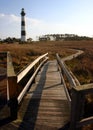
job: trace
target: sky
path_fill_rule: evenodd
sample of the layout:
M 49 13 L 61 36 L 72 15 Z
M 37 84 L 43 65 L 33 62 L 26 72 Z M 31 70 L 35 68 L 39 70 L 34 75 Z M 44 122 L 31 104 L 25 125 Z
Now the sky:
M 40 36 L 47 34 L 66 34 L 64 33 L 72 34 L 76 34 L 82 36 L 88 36 L 93 37 L 93 0 L 0 0 L 0 38 L 3 39 L 9 37 L 13 37 L 20 38 L 21 32 L 21 17 L 20 12 L 21 14 L 21 9 L 24 8 L 26 14 L 25 18 L 26 26 L 26 37 L 35 40 Z

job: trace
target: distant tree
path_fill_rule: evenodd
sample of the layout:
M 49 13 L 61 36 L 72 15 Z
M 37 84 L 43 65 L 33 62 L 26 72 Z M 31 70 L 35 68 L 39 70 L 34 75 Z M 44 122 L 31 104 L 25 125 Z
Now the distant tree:
M 3 40 L 3 42 L 9 43 L 13 43 L 21 41 L 20 40 L 20 39 L 13 37 L 14 38 L 9 37 Z
M 4 38 L 4 42 L 10 43 L 11 41 L 12 43 L 12 39 L 9 37 L 5 39 Z
M 0 37 L 0 43 L 2 43 L 2 39 Z
M 45 35 L 41 37 L 39 37 L 39 41 L 50 41 L 50 37 L 46 35 Z
M 51 40 L 51 35 L 52 37 L 52 39 L 56 41 L 70 40 L 92 40 L 92 38 L 84 36 L 79 36 L 75 34 L 48 34 L 46 35 L 41 36 L 43 37 L 39 37 L 39 41 L 47 41 Z
M 27 41 L 27 42 L 31 43 L 29 42 L 32 42 L 33 39 L 32 38 L 28 38 Z

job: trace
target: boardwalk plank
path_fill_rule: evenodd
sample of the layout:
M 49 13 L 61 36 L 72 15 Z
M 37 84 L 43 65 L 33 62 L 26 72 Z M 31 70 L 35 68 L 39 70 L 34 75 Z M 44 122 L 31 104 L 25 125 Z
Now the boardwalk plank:
M 8 126 L 10 127 L 14 127 L 10 129 L 12 130 L 57 130 L 65 125 L 69 120 L 69 107 L 65 92 L 62 84 L 61 83 L 60 74 L 57 69 L 57 65 L 56 61 L 48 61 L 40 71 L 37 76 L 35 80 L 35 82 L 31 87 L 24 99 L 20 107 L 18 114 L 18 119 L 7 125 L 3 127 L 5 128 L 0 130 L 8 130 Z

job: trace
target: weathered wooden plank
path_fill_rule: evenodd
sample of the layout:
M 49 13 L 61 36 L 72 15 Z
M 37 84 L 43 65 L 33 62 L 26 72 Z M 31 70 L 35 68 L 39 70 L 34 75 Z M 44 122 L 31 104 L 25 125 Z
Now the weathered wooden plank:
M 49 62 L 47 62 L 38 74 L 35 80 L 35 82 L 31 87 L 24 99 L 20 107 L 18 114 L 18 119 L 10 124 L 7 124 L 11 126 L 12 124 L 13 130 L 15 125 L 15 130 L 21 130 L 25 129 L 30 130 L 57 130 L 65 125 L 69 120 L 69 107 L 66 95 L 62 84 L 61 83 L 60 73 L 59 73 L 57 69 L 57 65 L 56 61 L 51 62 L 50 60 Z M 5 130 L 7 130 L 6 128 Z
M 56 126 L 56 130 L 57 129 L 61 127 L 66 123 L 69 121 L 69 108 L 65 92 L 62 84 L 61 83 L 60 75 L 58 71 L 57 70 L 56 62 L 48 62 L 37 76 L 36 81 L 36 83 L 32 85 L 32 86 L 25 98 L 25 100 L 27 100 L 32 99 L 29 102 L 29 108 L 27 114 L 30 115 L 31 115 L 31 112 L 30 110 L 35 111 L 37 112 L 36 117 L 35 124 L 35 128 L 38 123 L 40 125 L 45 124 L 45 130 L 47 125 L 47 127 L 49 126 L 53 127 Z M 31 122 L 29 123 L 33 122 L 34 118 L 35 115 L 32 114 L 32 117 L 25 117 L 25 114 L 23 118 L 23 119 L 25 122 L 24 117 L 28 119 Z M 37 109 L 35 108 L 36 106 L 38 107 Z M 33 109 L 32 107 L 31 105 L 33 105 Z M 24 113 L 24 108 L 23 111 Z M 28 109 L 28 106 L 27 107 Z M 20 116 L 20 113 L 19 114 Z

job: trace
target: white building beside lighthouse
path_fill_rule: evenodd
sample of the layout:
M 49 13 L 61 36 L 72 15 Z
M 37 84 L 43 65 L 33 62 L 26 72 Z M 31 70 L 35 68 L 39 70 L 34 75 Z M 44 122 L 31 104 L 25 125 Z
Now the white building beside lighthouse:
M 25 24 L 25 13 L 24 8 L 22 8 L 21 15 L 21 42 L 25 42 L 26 41 L 26 37 Z

